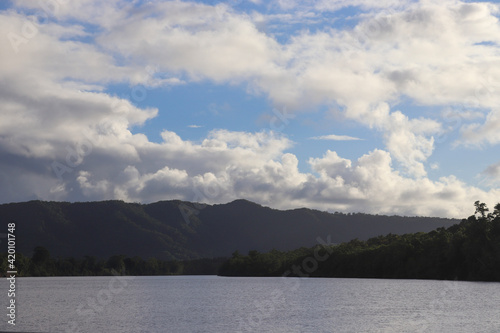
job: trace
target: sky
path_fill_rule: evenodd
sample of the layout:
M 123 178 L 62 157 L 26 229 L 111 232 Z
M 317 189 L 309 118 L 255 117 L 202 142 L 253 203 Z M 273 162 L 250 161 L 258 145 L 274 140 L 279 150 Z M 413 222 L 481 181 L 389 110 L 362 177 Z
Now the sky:
M 175 199 L 215 204 L 242 198 L 277 209 L 306 207 L 320 210 L 415 216 L 466 217 L 474 213 L 473 204 L 478 199 L 491 207 L 500 201 L 500 11 L 499 3 L 443 0 L 351 0 L 274 0 L 190 1 L 4 0 L 0 2 L 0 203 L 34 200 L 77 201 L 120 200 L 145 203 Z

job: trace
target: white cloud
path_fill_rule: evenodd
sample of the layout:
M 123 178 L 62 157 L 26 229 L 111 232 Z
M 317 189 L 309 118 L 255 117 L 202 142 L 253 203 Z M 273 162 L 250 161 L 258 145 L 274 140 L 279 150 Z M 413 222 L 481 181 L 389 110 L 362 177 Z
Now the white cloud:
M 433 170 L 438 170 L 440 167 L 439 163 L 432 163 L 431 165 L 430 163 L 430 168 Z
M 474 123 L 462 126 L 460 133 L 461 133 L 461 137 L 457 143 L 462 144 L 468 146 L 481 146 L 486 144 L 493 145 L 500 143 L 500 109 L 493 109 L 487 116 L 484 124 Z
M 309 139 L 319 140 L 323 140 L 342 141 L 349 141 L 364 140 L 359 138 L 345 135 L 340 135 L 330 134 L 332 135 L 328 135 L 313 137 Z
M 389 153 L 379 150 L 375 150 L 354 162 L 340 157 L 334 152 L 328 151 L 323 158 L 311 159 L 310 163 L 313 169 L 320 174 L 320 180 L 323 186 L 315 186 L 322 191 L 317 194 L 317 200 L 324 200 L 330 203 L 335 202 L 338 208 L 342 210 L 362 210 L 365 205 L 370 206 L 367 211 L 380 213 L 395 212 L 399 214 L 406 214 L 452 216 L 466 216 L 471 213 L 469 207 L 474 197 L 487 202 L 494 202 L 499 191 L 494 189 L 486 193 L 476 188 L 469 187 L 452 176 L 435 181 L 424 178 L 419 180 L 404 177 L 391 167 L 391 159 Z
M 321 0 L 315 2 L 315 9 L 323 11 L 327 10 L 330 11 L 336 11 L 343 8 L 348 7 L 360 7 L 366 10 L 373 9 L 384 9 L 398 7 L 402 7 L 411 3 L 411 1 L 391 0 L 380 1 L 362 0 Z
M 150 3 L 139 10 L 123 1 L 113 1 L 101 9 L 94 0 L 59 7 L 58 15 L 98 23 L 107 29 L 97 39 L 101 47 L 129 58 L 135 64 L 154 63 L 155 71 L 166 71 L 173 75 L 187 75 L 192 81 L 206 78 L 222 82 L 249 82 L 255 88 L 268 94 L 275 103 L 297 110 L 306 105 L 336 102 L 346 107 L 346 116 L 369 126 L 378 121 L 378 130 L 389 132 L 390 128 L 391 117 L 377 115 L 378 105 L 397 100 L 398 95 L 406 95 L 423 104 L 473 103 L 485 107 L 498 104 L 498 94 L 491 93 L 499 86 L 500 72 L 494 70 L 498 61 L 495 43 L 500 42 L 500 30 L 496 16 L 497 7 L 488 3 L 466 4 L 451 1 L 438 3 L 424 2 L 415 4 L 389 1 L 375 3 L 367 1 L 330 1 L 306 2 L 303 6 L 325 10 L 333 10 L 350 5 L 369 9 L 389 7 L 393 9 L 369 14 L 351 31 L 326 30 L 312 33 L 305 32 L 292 38 L 290 43 L 280 46 L 273 37 L 256 29 L 251 17 L 233 12 L 223 5 L 215 7 L 196 3 L 178 2 Z M 420 139 L 428 143 L 414 145 L 415 154 L 425 159 L 428 154 L 429 132 Z M 280 2 L 281 7 L 294 8 L 298 2 Z M 98 20 L 102 13 L 110 13 L 105 25 Z M 397 133 L 386 133 L 387 137 L 402 135 L 400 128 Z M 33 2 L 19 1 L 22 5 L 34 7 Z M 134 82 L 140 82 L 142 76 L 136 72 Z M 485 40 L 494 44 L 488 45 L 477 45 Z M 407 140 L 414 140 L 409 133 Z M 399 160 L 400 153 L 394 157 Z
M 453 177 L 444 178 L 436 182 L 425 178 L 417 180 L 405 177 L 393 169 L 390 153 L 380 150 L 376 150 L 354 161 L 342 158 L 332 151 L 328 151 L 323 157 L 310 160 L 311 169 L 319 176 L 299 171 L 297 156 L 285 152 L 290 146 L 290 140 L 270 133 L 246 133 L 222 131 L 216 131 L 199 144 L 184 140 L 173 132 L 163 132 L 164 142 L 159 144 L 149 143 L 140 136 L 116 137 L 113 145 L 95 146 L 82 163 L 73 167 L 58 180 L 51 170 L 34 170 L 32 174 L 45 182 L 28 177 L 37 190 L 34 197 L 70 200 L 97 200 L 115 198 L 131 201 L 148 202 L 169 199 L 179 199 L 212 203 L 226 202 L 238 198 L 244 198 L 277 208 L 292 208 L 302 206 L 333 211 L 337 210 L 410 215 L 432 215 L 462 217 L 470 213 L 469 205 L 477 199 L 492 203 L 500 193 L 496 189 L 486 192 L 466 185 Z M 26 172 L 19 174 L 13 171 L 9 175 L 10 188 L 17 188 L 25 182 Z M 37 161 L 47 169 L 52 161 L 38 157 Z M 134 154 L 126 153 L 125 145 L 131 148 Z M 59 160 L 60 163 L 67 166 L 65 160 Z M 29 158 L 20 158 L 26 163 Z
M 330 11 L 334 12 L 347 7 L 360 7 L 365 10 L 378 9 L 384 9 L 396 7 L 402 7 L 410 3 L 410 1 L 392 0 L 379 1 L 365 0 L 317 0 L 319 1 L 311 0 L 300 1 L 290 0 L 275 0 L 274 2 L 281 8 L 288 11 L 294 9 L 304 10 L 306 9 L 318 11 Z
M 134 3 L 126 0 L 109 0 L 105 2 L 97 0 L 83 0 L 77 1 L 59 0 L 43 1 L 21 0 L 13 0 L 12 2 L 18 7 L 31 9 L 37 11 L 37 15 L 44 19 L 56 18 L 63 21 L 72 19 L 87 23 L 96 24 L 105 28 L 114 25 L 119 21 L 125 19 L 128 11 L 134 9 Z
M 325 29 L 312 32 L 304 30 L 282 43 L 256 26 L 254 17 L 238 13 L 224 5 L 213 6 L 179 1 L 136 3 L 116 0 L 105 3 L 87 0 L 74 2 L 67 1 L 52 10 L 54 21 L 36 25 L 30 36 L 25 36 L 29 17 L 13 10 L 0 12 L 0 30 L 3 37 L 12 32 L 23 39 L 12 47 L 12 39 L 0 38 L 0 99 L 2 103 L 0 118 L 0 201 L 7 201 L 37 198 L 60 200 L 91 200 L 117 198 L 134 201 L 151 201 L 174 198 L 210 202 L 225 202 L 242 197 L 279 208 L 306 206 L 320 209 L 464 217 L 472 212 L 467 208 L 477 199 L 493 204 L 500 194 L 496 189 L 484 191 L 466 184 L 451 176 L 434 181 L 427 178 L 425 166 L 434 149 L 434 136 L 446 130 L 438 117 L 410 116 L 397 104 L 402 97 L 424 106 L 465 105 L 454 112 L 461 117 L 462 142 L 466 145 L 498 144 L 500 140 L 499 102 L 500 62 L 498 48 L 500 37 L 497 6 L 485 3 L 466 4 L 456 1 L 415 3 L 354 1 L 350 3 L 368 10 L 389 7 L 390 11 L 368 13 L 352 30 Z M 342 117 L 382 133 L 386 146 L 351 161 L 330 150 L 321 158 L 309 159 L 311 173 L 299 170 L 297 157 L 287 151 L 294 144 L 285 136 L 270 132 L 247 133 L 224 130 L 211 131 L 201 142 L 186 141 L 172 131 L 161 132 L 163 143 L 152 143 L 142 134 L 132 134 L 131 128 L 155 117 L 159 110 L 135 107 L 130 101 L 103 93 L 109 83 L 143 84 L 147 86 L 184 84 L 207 79 L 222 84 L 247 83 L 249 91 L 265 94 L 276 105 L 294 112 L 331 103 L 341 106 Z M 345 1 L 307 3 L 312 8 L 334 10 L 348 5 Z M 491 110 L 483 124 L 469 122 L 479 118 L 484 109 Z M 290 10 L 300 5 L 294 1 L 280 1 L 281 7 Z M 34 1 L 16 0 L 17 5 L 38 9 Z M 331 135 L 315 138 L 333 140 L 358 138 Z M 497 166 L 491 166 L 484 174 L 496 177 Z M 80 42 L 81 38 L 97 42 Z
M 175 1 L 146 5 L 139 11 L 131 11 L 129 17 L 120 21 L 97 39 L 100 46 L 112 52 L 116 52 L 132 59 L 138 63 L 154 63 L 160 70 L 187 75 L 191 80 L 210 79 L 218 81 L 241 81 L 260 74 L 264 71 L 275 72 L 276 67 L 275 63 L 279 55 L 279 45 L 275 40 L 258 31 L 248 16 L 235 14 L 223 5 L 213 6 Z
M 397 102 L 399 96 L 410 96 L 417 104 L 428 105 L 462 104 L 466 107 L 460 121 L 467 122 L 477 107 L 487 108 L 494 107 L 500 102 L 498 92 L 500 72 L 496 71 L 498 60 L 498 47 L 500 40 L 500 27 L 496 18 L 497 6 L 486 3 L 467 4 L 451 2 L 428 2 L 411 5 L 402 10 L 394 10 L 369 16 L 351 31 L 327 31 L 303 34 L 294 38 L 287 48 L 291 60 L 289 69 L 294 75 L 281 75 L 281 79 L 262 78 L 261 85 L 277 103 L 288 105 L 290 109 L 296 109 L 311 103 L 318 104 L 333 101 L 345 106 L 345 116 L 384 132 L 388 150 L 412 174 L 420 176 L 425 174 L 423 162 L 432 154 L 433 146 L 432 136 L 444 131 L 437 121 L 407 119 L 402 126 L 394 126 L 400 122 L 400 115 L 391 111 L 388 105 Z M 429 128 L 420 132 L 413 131 L 416 121 Z M 483 134 L 488 140 L 496 142 L 496 136 L 489 130 Z M 478 140 L 470 134 L 463 139 Z M 470 127 L 472 133 L 480 128 Z M 490 122 L 489 129 L 497 128 Z M 490 44 L 477 44 L 488 40 Z

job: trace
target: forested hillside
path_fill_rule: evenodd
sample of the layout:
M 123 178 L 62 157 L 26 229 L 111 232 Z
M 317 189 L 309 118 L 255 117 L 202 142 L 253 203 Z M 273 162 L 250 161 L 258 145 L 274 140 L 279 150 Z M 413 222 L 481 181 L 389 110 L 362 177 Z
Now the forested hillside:
M 322 212 L 305 208 L 283 211 L 272 209 L 244 200 L 237 200 L 228 204 L 206 205 L 177 201 L 163 201 L 150 204 L 128 203 L 120 201 L 85 202 L 74 203 L 33 201 L 0 205 L 0 235 L 7 232 L 7 222 L 16 221 L 17 252 L 31 257 L 36 246 L 47 248 L 53 258 L 82 258 L 89 255 L 104 260 L 116 255 L 164 260 L 180 260 L 204 258 L 229 257 L 235 251 L 246 253 L 251 250 L 264 252 L 274 249 L 285 251 L 317 244 L 319 238 L 330 237 L 333 243 L 345 242 L 355 238 L 363 240 L 379 235 L 429 231 L 441 227 L 448 227 L 459 221 L 449 219 L 332 213 Z
M 475 202 L 476 213 L 458 224 L 447 228 L 439 228 L 428 233 L 420 232 L 411 234 L 399 235 L 392 234 L 371 238 L 365 241 L 355 239 L 339 245 L 321 244 L 312 248 L 302 248 L 286 252 L 273 250 L 267 253 L 261 253 L 251 250 L 248 255 L 244 256 L 237 252 L 220 268 L 220 275 L 233 276 L 278 276 L 323 277 L 391 278 L 434 279 L 500 281 L 500 204 L 496 205 L 491 214 L 484 203 Z

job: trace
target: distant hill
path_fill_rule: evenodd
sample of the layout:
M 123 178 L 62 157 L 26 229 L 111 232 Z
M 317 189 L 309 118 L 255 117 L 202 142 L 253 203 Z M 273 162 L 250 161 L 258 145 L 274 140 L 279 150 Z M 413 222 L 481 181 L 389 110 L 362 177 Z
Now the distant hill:
M 218 273 L 224 276 L 284 276 L 307 277 L 370 278 L 425 279 L 481 281 L 500 281 L 500 203 L 496 205 L 492 213 L 488 213 L 489 210 L 484 203 L 477 201 L 475 214 L 448 228 L 439 228 L 427 233 L 423 232 L 401 235 L 393 234 L 371 238 L 366 241 L 355 240 L 332 246 L 317 245 L 310 248 L 301 248 L 290 251 L 281 251 L 273 250 L 266 253 L 251 250 L 246 256 L 236 252 L 220 266 Z
M 154 257 L 165 260 L 229 256 L 235 251 L 246 254 L 249 250 L 268 251 L 274 248 L 282 251 L 315 245 L 319 236 L 325 241 L 329 235 L 332 243 L 341 243 L 356 238 L 363 240 L 379 235 L 427 232 L 440 227 L 449 227 L 460 220 L 424 217 L 381 216 L 377 215 L 330 213 L 304 208 L 284 211 L 272 209 L 244 200 L 237 200 L 226 204 L 214 205 L 204 205 L 174 200 L 148 204 L 128 203 L 121 201 L 81 202 L 75 203 L 34 201 L 0 205 L 0 236 L 7 231 L 7 222 L 16 221 L 17 252 L 30 256 L 35 246 L 47 247 L 53 257 L 73 257 L 80 258 L 87 255 L 105 258 L 119 254 L 144 258 Z

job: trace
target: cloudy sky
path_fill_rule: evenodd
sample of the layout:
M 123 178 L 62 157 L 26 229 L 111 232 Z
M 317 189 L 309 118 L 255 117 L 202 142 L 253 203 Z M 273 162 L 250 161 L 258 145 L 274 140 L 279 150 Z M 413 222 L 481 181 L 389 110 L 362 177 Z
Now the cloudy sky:
M 500 5 L 493 2 L 370 0 L 281 0 L 188 1 L 4 0 L 0 4 L 0 203 L 33 200 L 81 201 L 115 199 L 143 203 L 172 199 L 221 204 L 241 197 L 278 209 L 304 207 L 333 211 L 387 214 L 464 217 L 473 213 L 473 201 L 480 200 L 491 206 L 500 201 Z

